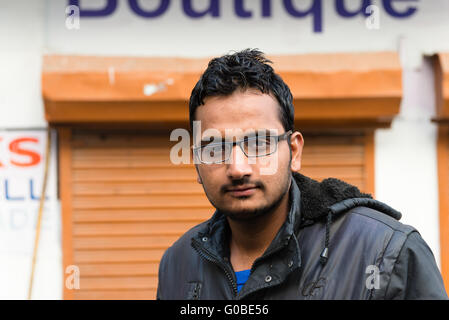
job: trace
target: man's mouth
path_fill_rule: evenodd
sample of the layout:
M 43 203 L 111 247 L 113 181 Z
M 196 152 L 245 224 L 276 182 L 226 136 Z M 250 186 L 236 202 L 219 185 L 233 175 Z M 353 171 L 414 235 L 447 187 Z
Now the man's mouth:
M 226 192 L 230 194 L 231 196 L 236 197 L 246 197 L 250 196 L 254 194 L 258 188 L 257 186 L 240 186 L 236 187 L 233 187 L 227 188 Z

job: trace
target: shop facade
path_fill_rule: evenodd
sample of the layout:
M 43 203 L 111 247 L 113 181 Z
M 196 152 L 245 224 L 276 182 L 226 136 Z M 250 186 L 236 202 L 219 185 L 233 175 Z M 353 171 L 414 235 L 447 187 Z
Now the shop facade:
M 397 4 L 392 1 L 371 2 L 380 17 L 380 29 L 364 15 L 367 1 L 310 2 L 310 7 L 293 2 L 249 1 L 242 6 L 238 1 L 228 5 L 213 1 L 97 1 L 93 5 L 81 1 L 43 2 L 27 14 L 41 24 L 32 56 L 38 56 L 39 102 L 32 106 L 42 110 L 41 118 L 33 116 L 17 127 L 31 127 L 36 123 L 54 132 L 53 150 L 61 230 L 59 272 L 57 280 L 44 276 L 62 289 L 52 297 L 67 299 L 153 299 L 156 293 L 158 265 L 164 250 L 187 230 L 210 217 L 213 210 L 196 178 L 193 163 L 173 163 L 170 154 L 179 140 L 171 134 L 178 129 L 188 130 L 188 101 L 191 90 L 212 57 L 248 47 L 257 47 L 266 52 L 274 67 L 290 87 L 294 98 L 295 126 L 306 138 L 301 173 L 319 180 L 332 176 L 347 181 L 403 212 L 404 222 L 414 225 L 421 233 L 433 251 L 447 284 L 449 273 L 449 232 L 448 177 L 449 145 L 446 81 L 448 48 L 432 46 L 421 32 L 421 27 L 441 18 L 442 13 L 424 2 Z M 71 266 L 78 267 L 79 289 L 66 284 Z M 449 25 L 434 25 L 435 36 L 442 38 L 449 32 Z M 415 175 L 415 186 L 407 179 Z M 27 30 L 17 31 L 22 37 Z

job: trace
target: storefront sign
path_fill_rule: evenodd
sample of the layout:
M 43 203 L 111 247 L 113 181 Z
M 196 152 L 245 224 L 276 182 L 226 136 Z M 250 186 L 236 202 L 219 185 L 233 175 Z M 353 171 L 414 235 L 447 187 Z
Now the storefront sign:
M 174 5 L 180 5 L 181 9 L 185 16 L 195 19 L 206 17 L 220 18 L 222 14 L 221 9 L 221 5 L 232 5 L 235 16 L 242 19 L 251 19 L 254 15 L 254 11 L 245 8 L 246 0 L 225 1 L 221 0 L 196 1 L 194 0 L 159 0 L 151 1 L 151 9 L 147 9 L 148 5 L 144 6 L 137 0 L 127 0 L 129 10 L 139 17 L 147 19 L 153 19 L 162 17 Z M 302 2 L 291 0 L 282 0 L 282 5 L 285 12 L 292 18 L 298 19 L 311 17 L 313 22 L 313 32 L 323 32 L 323 0 L 305 1 L 306 5 Z M 382 0 L 381 5 L 386 14 L 394 18 L 407 18 L 416 14 L 419 4 L 419 0 Z M 333 0 L 334 4 L 333 8 L 339 17 L 346 19 L 361 15 L 367 17 L 374 11 L 372 7 L 373 3 L 371 0 L 359 0 L 355 10 L 354 5 L 348 6 L 347 0 Z M 76 14 L 79 12 L 80 17 L 92 17 L 96 18 L 112 16 L 117 9 L 118 0 L 105 0 L 103 6 L 93 9 L 88 9 L 84 7 L 82 2 L 78 0 L 69 0 L 68 5 L 77 7 L 80 10 L 74 10 L 72 14 Z M 272 9 L 272 0 L 259 0 L 261 18 L 269 18 L 275 15 Z

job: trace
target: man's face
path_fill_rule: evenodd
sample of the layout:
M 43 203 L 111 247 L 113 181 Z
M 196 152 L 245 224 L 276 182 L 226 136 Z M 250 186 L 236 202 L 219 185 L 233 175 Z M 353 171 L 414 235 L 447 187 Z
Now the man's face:
M 293 157 L 291 162 L 291 154 L 288 139 L 279 141 L 276 152 L 267 156 L 249 159 L 242 151 L 238 145 L 234 146 L 229 160 L 224 163 L 216 164 L 200 164 L 196 165 L 200 183 L 202 183 L 207 197 L 214 207 L 223 212 L 230 218 L 238 220 L 247 220 L 271 211 L 280 203 L 289 190 L 291 170 L 299 170 L 302 147 L 302 136 L 296 131 L 292 136 L 291 144 Z M 223 141 L 230 137 L 236 142 L 251 134 L 266 130 L 275 131 L 275 135 L 282 135 L 285 131 L 279 117 L 280 106 L 273 96 L 251 89 L 246 91 L 237 90 L 232 95 L 224 97 L 210 97 L 205 100 L 205 104 L 197 108 L 195 120 L 201 122 L 201 137 L 203 141 L 209 141 L 208 137 L 218 138 Z M 211 135 L 207 132 L 217 132 Z M 220 137 L 216 137 L 219 132 Z

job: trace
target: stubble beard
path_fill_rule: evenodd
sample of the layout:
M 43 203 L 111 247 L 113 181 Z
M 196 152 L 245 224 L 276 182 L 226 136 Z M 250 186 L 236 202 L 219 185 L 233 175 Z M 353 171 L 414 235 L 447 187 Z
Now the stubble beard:
M 226 217 L 234 221 L 246 222 L 257 219 L 270 214 L 274 213 L 281 203 L 284 198 L 288 193 L 290 188 L 291 180 L 291 175 L 286 179 L 285 183 L 276 199 L 275 199 L 270 203 L 264 206 L 258 208 L 238 210 L 229 210 L 218 206 L 209 199 L 215 208 Z M 265 190 L 265 186 L 263 186 L 260 188 L 262 192 Z

